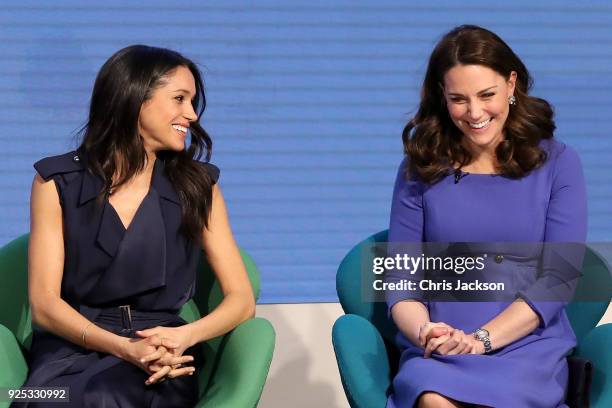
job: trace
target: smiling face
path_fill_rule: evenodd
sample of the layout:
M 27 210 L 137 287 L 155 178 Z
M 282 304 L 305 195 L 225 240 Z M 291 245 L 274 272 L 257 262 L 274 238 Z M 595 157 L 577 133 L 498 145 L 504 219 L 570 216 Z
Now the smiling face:
M 513 70 L 508 80 L 494 70 L 482 65 L 457 65 L 447 71 L 444 77 L 444 95 L 447 107 L 452 121 L 463 133 L 462 144 L 470 150 L 494 150 L 498 143 L 504 139 L 503 128 L 509 113 L 509 103 L 508 98 L 514 94 L 516 74 Z
M 161 150 L 169 150 L 180 151 L 184 149 L 189 122 L 195 121 L 197 117 L 191 103 L 196 91 L 194 78 L 188 67 L 180 66 L 169 72 L 165 78 L 165 83 L 153 91 L 151 98 L 143 103 L 140 112 L 138 123 L 139 132 L 143 139 L 146 152 L 155 152 Z

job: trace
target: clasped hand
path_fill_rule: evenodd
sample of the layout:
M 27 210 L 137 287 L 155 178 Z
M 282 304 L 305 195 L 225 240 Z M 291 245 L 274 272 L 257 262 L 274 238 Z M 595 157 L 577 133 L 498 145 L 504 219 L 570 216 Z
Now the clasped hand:
M 419 340 L 420 346 L 424 348 L 424 358 L 430 357 L 433 352 L 443 355 L 470 354 L 484 354 L 484 348 L 481 342 L 474 338 L 472 334 L 465 334 L 462 330 L 456 329 L 443 322 L 433 323 L 435 322 L 428 322 L 420 327 L 419 334 Z
M 185 375 L 192 375 L 195 371 L 195 367 L 182 365 L 194 361 L 193 356 L 183 354 L 186 349 L 192 345 L 191 333 L 188 327 L 185 325 L 177 327 L 164 327 L 160 326 L 135 332 L 140 338 L 129 338 L 125 359 L 140 367 L 151 376 L 144 383 L 150 385 L 162 381 L 167 377 L 174 378 Z

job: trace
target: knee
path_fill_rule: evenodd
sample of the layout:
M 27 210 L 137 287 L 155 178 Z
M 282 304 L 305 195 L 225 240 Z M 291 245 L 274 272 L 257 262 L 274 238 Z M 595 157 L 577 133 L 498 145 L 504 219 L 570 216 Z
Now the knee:
M 440 394 L 433 392 L 423 392 L 420 396 L 417 402 L 417 408 L 433 408 L 454 407 L 459 406 L 455 404 L 449 399 Z

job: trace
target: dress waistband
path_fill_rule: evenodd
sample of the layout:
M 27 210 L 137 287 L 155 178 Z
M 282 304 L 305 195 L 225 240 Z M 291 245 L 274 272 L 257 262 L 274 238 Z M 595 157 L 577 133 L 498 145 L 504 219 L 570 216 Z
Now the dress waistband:
M 82 314 L 92 321 L 100 325 L 121 335 L 133 337 L 134 331 L 157 326 L 175 326 L 185 324 L 185 322 L 178 314 L 178 312 L 166 311 L 149 311 L 135 310 L 129 305 L 125 305 L 113 307 L 98 308 L 81 305 L 79 309 Z

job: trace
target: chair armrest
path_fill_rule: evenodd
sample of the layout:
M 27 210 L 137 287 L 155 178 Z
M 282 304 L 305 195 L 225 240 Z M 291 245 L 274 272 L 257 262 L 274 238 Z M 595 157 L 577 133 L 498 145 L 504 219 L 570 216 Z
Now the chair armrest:
M 612 407 L 612 354 L 609 347 L 612 343 L 612 323 L 596 327 L 586 334 L 586 335 L 576 348 L 576 355 L 590 360 L 593 364 L 593 375 L 590 396 L 591 406 L 595 408 L 602 407 Z
M 387 400 L 387 393 L 391 385 L 392 377 L 388 360 L 388 354 L 381 336 L 377 329 L 367 320 L 360 316 L 349 314 L 339 318 L 335 323 L 332 330 L 332 341 L 343 386 L 349 403 L 352 408 L 385 408 Z
M 275 332 L 269 321 L 262 318 L 253 318 L 242 323 L 231 332 L 226 335 L 221 346 L 218 363 L 206 390 L 197 407 L 234 408 L 251 408 L 256 406 L 261 395 L 272 359 L 275 343 Z
M 26 380 L 28 371 L 28 367 L 18 343 L 12 332 L 0 323 L 0 367 L 3 367 L 0 371 L 0 387 L 14 388 L 22 386 Z M 0 407 L 9 406 L 9 402 L 0 402 Z

